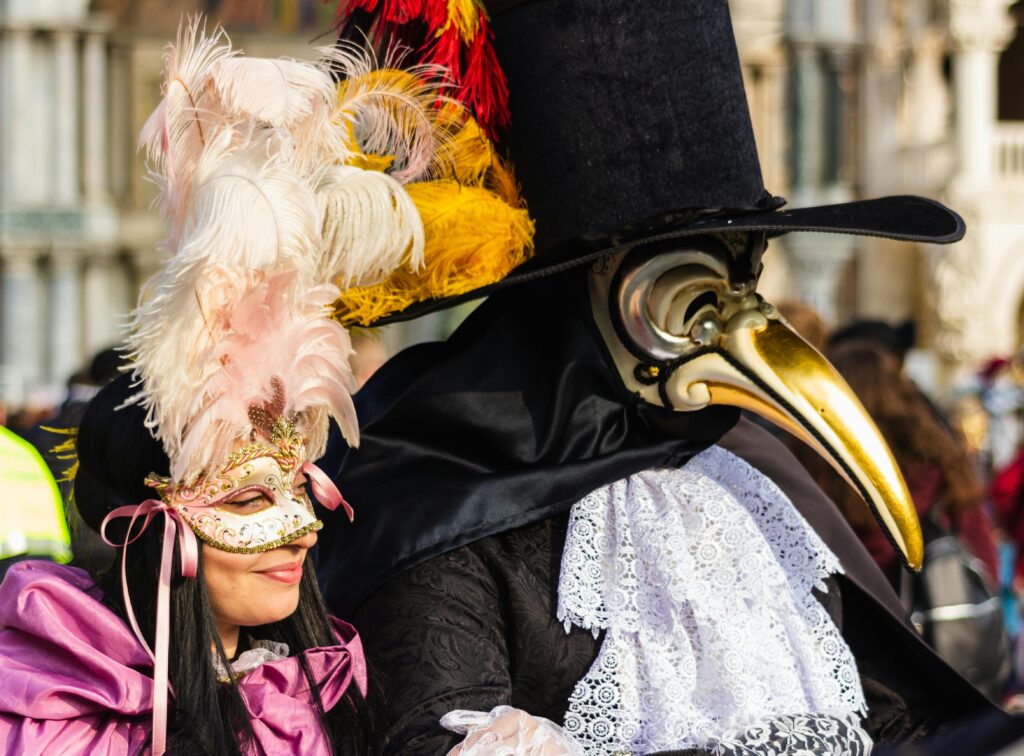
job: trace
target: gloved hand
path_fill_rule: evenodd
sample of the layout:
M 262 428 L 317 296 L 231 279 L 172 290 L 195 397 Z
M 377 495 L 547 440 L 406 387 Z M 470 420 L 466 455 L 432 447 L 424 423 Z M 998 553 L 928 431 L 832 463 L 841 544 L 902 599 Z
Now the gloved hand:
M 450 731 L 466 735 L 464 741 L 449 752 L 448 756 L 582 756 L 582 751 L 563 729 L 547 719 L 532 716 L 524 711 L 508 706 L 497 706 L 489 712 L 454 710 L 442 717 L 440 724 Z

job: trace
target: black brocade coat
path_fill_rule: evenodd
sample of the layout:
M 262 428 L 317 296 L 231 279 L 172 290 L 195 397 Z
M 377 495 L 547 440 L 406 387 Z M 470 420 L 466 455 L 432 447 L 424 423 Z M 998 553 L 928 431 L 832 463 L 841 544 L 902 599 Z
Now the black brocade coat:
M 602 640 L 574 627 L 568 634 L 555 618 L 560 563 L 569 513 L 564 513 L 484 538 L 424 561 L 389 580 L 366 599 L 352 618 L 364 642 L 373 679 L 381 685 L 387 704 L 387 754 L 444 754 L 462 739 L 438 726 L 439 717 L 453 709 L 486 710 L 503 703 L 561 723 L 573 685 L 588 671 Z M 742 421 L 718 442 L 775 481 L 841 560 L 846 574 L 832 578 L 828 594 L 819 597 L 843 632 L 856 657 L 870 711 L 865 726 L 876 742 L 919 738 L 950 722 L 992 707 L 979 692 L 930 652 L 906 621 L 896 595 L 839 514 L 779 441 L 749 421 Z

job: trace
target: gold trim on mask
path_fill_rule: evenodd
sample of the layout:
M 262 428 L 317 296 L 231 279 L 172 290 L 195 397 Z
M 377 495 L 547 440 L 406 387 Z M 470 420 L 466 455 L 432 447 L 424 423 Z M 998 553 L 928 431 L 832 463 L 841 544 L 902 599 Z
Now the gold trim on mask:
M 323 528 L 323 522 L 319 519 L 312 523 L 291 533 L 286 536 L 258 547 L 233 547 L 214 540 L 196 528 L 191 529 L 201 541 L 210 546 L 224 552 L 240 554 L 253 554 L 260 553 L 284 546 L 311 532 L 316 532 Z

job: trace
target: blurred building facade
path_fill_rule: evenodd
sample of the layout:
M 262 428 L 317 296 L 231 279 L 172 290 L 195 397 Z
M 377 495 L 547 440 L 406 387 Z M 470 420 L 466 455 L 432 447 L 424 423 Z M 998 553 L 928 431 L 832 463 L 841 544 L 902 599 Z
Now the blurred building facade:
M 1024 337 L 1024 255 L 1013 253 L 1024 244 L 1024 38 L 1018 31 L 1024 12 L 1010 0 L 730 0 L 767 187 L 795 206 L 898 193 L 918 193 L 948 201 L 965 216 L 970 230 L 966 241 L 947 249 L 818 234 L 790 235 L 771 245 L 762 288 L 767 296 L 801 298 L 834 323 L 859 315 L 895 320 L 914 315 L 938 388 L 979 358 L 1016 349 Z M 159 98 L 162 50 L 185 13 L 201 12 L 226 25 L 235 44 L 250 54 L 308 57 L 330 23 L 331 7 L 318 0 L 0 0 L 0 398 L 16 404 L 41 396 L 56 399 L 66 378 L 92 353 L 117 341 L 120 327 L 141 286 L 158 263 L 159 220 L 149 207 L 155 194 L 135 145 L 136 134 Z M 444 334 L 458 316 L 441 314 L 389 332 L 390 347 Z
M 317 0 L 0 0 L 0 399 L 12 405 L 59 401 L 63 384 L 93 353 L 119 342 L 126 314 L 134 305 L 141 286 L 158 264 L 159 219 L 150 207 L 156 191 L 148 181 L 135 136 L 159 99 L 163 49 L 184 14 L 202 12 L 232 31 L 233 42 L 255 55 L 311 56 L 311 39 L 329 27 L 332 10 Z
M 812 305 L 833 325 L 857 316 L 895 321 L 914 317 L 919 330 L 919 379 L 940 393 L 987 356 L 1013 354 L 1024 341 L 1024 258 L 1018 251 L 1024 241 L 1024 32 L 1024 3 L 996 0 L 730 0 L 768 188 L 798 206 L 912 192 L 945 201 L 964 215 L 969 231 L 963 243 L 944 247 L 818 234 L 791 234 L 774 243 L 767 259 L 762 291 L 773 298 L 794 297 Z

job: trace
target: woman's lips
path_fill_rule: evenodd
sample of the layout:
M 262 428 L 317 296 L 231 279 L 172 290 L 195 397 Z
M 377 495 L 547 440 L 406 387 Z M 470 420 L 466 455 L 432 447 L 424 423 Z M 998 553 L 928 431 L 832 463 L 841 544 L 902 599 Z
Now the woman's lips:
M 257 573 L 275 581 L 293 585 L 299 583 L 303 573 L 302 562 L 296 562 L 272 567 L 262 570 Z

